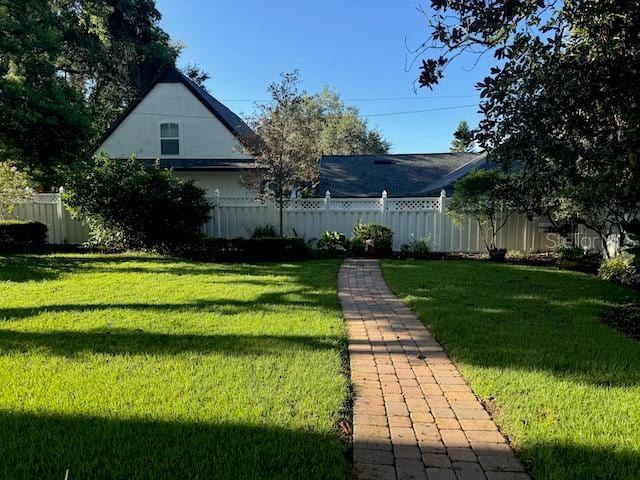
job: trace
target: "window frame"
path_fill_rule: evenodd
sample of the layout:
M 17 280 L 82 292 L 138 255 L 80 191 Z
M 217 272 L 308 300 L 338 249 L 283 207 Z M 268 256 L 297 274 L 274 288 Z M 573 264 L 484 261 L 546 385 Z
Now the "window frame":
M 182 127 L 181 123 L 174 120 L 164 120 L 159 123 L 159 151 L 161 156 L 168 156 L 175 157 L 181 155 L 182 131 Z M 177 141 L 177 153 L 163 153 L 163 147 L 162 149 L 163 140 L 173 140 Z M 175 125 L 178 131 L 178 135 L 174 137 L 163 137 L 162 128 L 165 125 Z

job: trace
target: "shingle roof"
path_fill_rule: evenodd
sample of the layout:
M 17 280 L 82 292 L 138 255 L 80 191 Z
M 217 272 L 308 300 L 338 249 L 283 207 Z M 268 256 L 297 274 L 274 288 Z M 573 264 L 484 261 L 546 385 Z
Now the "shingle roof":
M 487 162 L 485 153 L 436 153 L 432 154 L 367 155 L 323 156 L 320 165 L 320 179 L 318 189 L 318 196 L 324 196 L 326 191 L 330 191 L 332 197 L 379 197 L 384 189 L 392 197 L 437 196 L 443 188 L 451 194 L 453 183 L 473 169 L 484 166 Z
M 138 98 L 133 101 L 127 108 L 110 126 L 104 133 L 98 141 L 92 150 L 93 155 L 98 149 L 124 120 L 140 103 L 151 90 L 159 83 L 181 83 L 233 134 L 238 137 L 248 135 L 253 132 L 248 125 L 237 115 L 225 106 L 172 65 L 168 65 L 162 71 L 141 94 Z

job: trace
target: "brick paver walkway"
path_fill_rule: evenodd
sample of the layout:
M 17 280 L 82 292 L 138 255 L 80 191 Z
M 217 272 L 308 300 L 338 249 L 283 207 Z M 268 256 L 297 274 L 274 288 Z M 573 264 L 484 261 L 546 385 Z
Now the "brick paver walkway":
M 378 261 L 348 259 L 341 267 L 339 278 L 339 294 L 347 327 L 352 381 L 354 386 L 354 466 L 358 480 L 387 479 L 469 480 L 476 479 L 499 480 L 528 480 L 523 468 L 487 413 L 436 340 L 413 313 L 392 294 L 382 277 Z

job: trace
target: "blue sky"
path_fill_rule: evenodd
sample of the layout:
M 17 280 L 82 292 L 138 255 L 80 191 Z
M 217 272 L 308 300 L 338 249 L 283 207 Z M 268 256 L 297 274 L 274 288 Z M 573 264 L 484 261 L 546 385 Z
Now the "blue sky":
M 462 58 L 450 67 L 444 80 L 433 91 L 417 87 L 416 80 L 419 75 L 419 61 L 411 65 L 414 55 L 409 52 L 427 38 L 426 18 L 416 9 L 422 4 L 416 0 L 327 0 L 323 1 L 261 0 L 212 1 L 200 0 L 155 0 L 163 16 L 162 27 L 175 39 L 186 46 L 179 65 L 195 62 L 212 75 L 206 86 L 213 95 L 239 114 L 252 114 L 254 102 L 237 100 L 266 100 L 266 86 L 278 78 L 280 72 L 298 69 L 302 77 L 302 87 L 310 93 L 318 92 L 324 84 L 334 87 L 348 103 L 357 106 L 363 116 L 385 113 L 445 108 L 467 105 L 472 107 L 410 114 L 366 117 L 370 125 L 379 129 L 392 144 L 392 153 L 442 152 L 448 150 L 454 129 L 462 118 L 474 126 L 480 118 L 477 109 L 479 97 L 473 85 L 488 71 L 486 61 L 474 67 L 475 58 Z

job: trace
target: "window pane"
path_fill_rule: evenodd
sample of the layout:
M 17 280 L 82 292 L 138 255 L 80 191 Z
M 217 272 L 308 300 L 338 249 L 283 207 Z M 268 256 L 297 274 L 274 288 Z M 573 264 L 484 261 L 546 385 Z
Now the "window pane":
M 178 124 L 174 123 L 163 123 L 165 124 L 161 124 L 161 137 L 164 138 L 177 138 L 179 135 L 178 128 Z
M 179 140 L 176 139 L 172 140 L 161 139 L 161 154 L 166 155 L 175 155 L 179 154 Z

